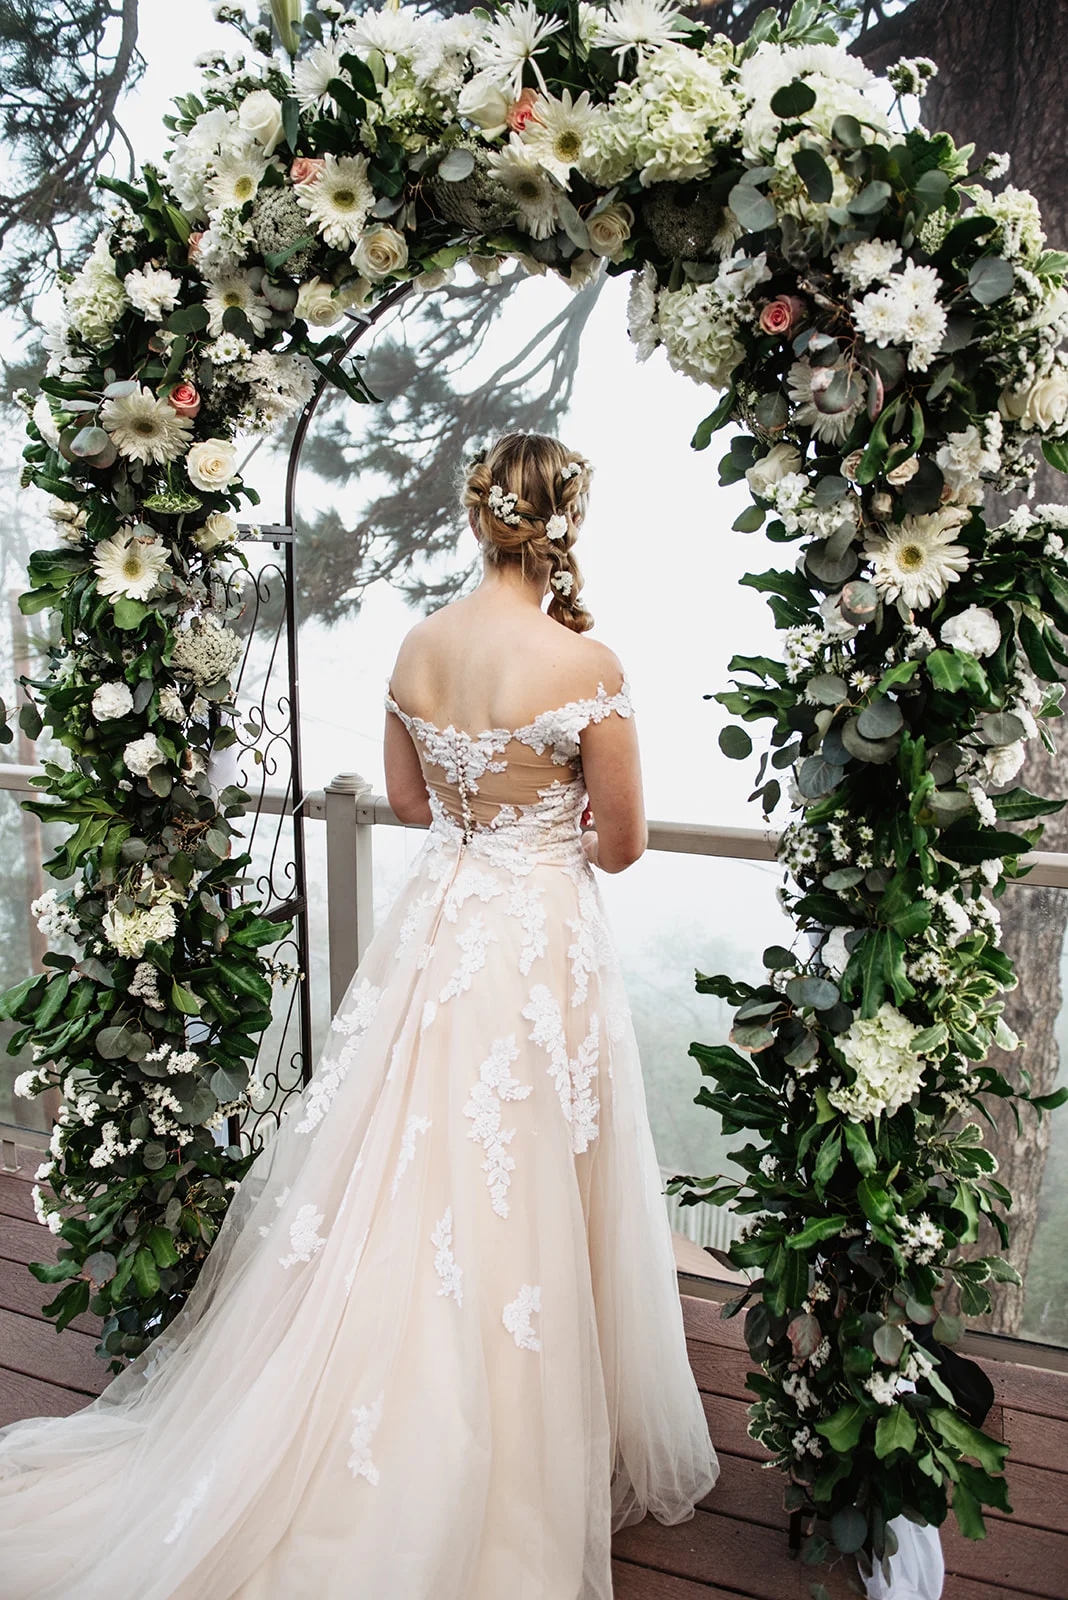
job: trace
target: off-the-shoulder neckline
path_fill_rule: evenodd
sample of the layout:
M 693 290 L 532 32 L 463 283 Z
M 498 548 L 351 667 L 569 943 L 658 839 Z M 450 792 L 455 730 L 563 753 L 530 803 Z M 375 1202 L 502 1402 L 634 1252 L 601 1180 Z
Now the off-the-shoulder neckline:
M 539 725 L 547 719 L 561 716 L 573 710 L 604 705 L 621 698 L 629 700 L 630 682 L 624 677 L 619 689 L 610 695 L 601 680 L 594 695 L 575 699 L 540 712 L 529 722 L 513 729 L 505 727 L 487 728 L 476 734 L 463 729 L 458 729 L 451 723 L 443 728 L 429 720 L 405 711 L 394 698 L 388 683 L 385 698 L 387 706 L 398 714 L 406 725 L 424 727 L 438 734 L 450 734 L 479 743 L 485 740 L 499 741 L 503 738 L 521 740 L 521 735 L 537 732 Z

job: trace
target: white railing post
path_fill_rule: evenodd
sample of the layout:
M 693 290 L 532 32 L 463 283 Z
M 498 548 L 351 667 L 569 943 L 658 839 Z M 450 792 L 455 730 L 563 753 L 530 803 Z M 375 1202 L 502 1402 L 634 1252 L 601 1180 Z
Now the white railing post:
M 358 819 L 359 801 L 372 792 L 372 785 L 356 773 L 341 773 L 325 788 L 325 810 L 327 833 L 327 883 L 331 1014 L 336 1012 L 374 931 L 372 828 Z

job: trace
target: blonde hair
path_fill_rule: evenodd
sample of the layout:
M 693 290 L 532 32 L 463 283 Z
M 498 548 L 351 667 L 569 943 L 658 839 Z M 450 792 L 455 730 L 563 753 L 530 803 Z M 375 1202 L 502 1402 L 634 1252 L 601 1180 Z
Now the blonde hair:
M 524 577 L 534 580 L 548 571 L 551 600 L 547 615 L 580 634 L 593 626 L 593 619 L 580 598 L 583 580 L 572 549 L 586 511 L 592 469 L 586 460 L 553 437 L 531 433 L 506 434 L 468 463 L 463 480 L 463 505 L 471 512 L 486 561 L 495 566 L 518 565 Z M 567 528 L 553 539 L 547 529 L 553 517 L 563 518 Z

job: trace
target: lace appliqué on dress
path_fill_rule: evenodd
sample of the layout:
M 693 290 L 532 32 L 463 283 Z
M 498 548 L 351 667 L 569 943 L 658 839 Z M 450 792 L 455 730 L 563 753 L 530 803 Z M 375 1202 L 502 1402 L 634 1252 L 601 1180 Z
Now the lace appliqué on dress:
M 528 1038 L 550 1053 L 550 1069 L 565 1118 L 570 1128 L 573 1154 L 585 1153 L 598 1133 L 599 1100 L 592 1091 L 596 1079 L 599 1048 L 599 1024 L 597 1014 L 591 1015 L 589 1030 L 574 1059 L 569 1058 L 563 1021 L 557 1000 L 545 985 L 535 985 L 522 1015 L 535 1024 Z
M 319 1235 L 318 1230 L 324 1220 L 324 1215 L 317 1211 L 313 1202 L 300 1206 L 290 1225 L 291 1253 L 279 1258 L 280 1265 L 286 1270 L 300 1262 L 310 1262 L 325 1246 L 327 1240 Z
M 508 1191 L 510 1186 L 510 1175 L 516 1164 L 508 1149 L 516 1128 L 502 1128 L 502 1102 L 522 1100 L 532 1093 L 533 1085 L 523 1084 L 511 1074 L 511 1064 L 520 1056 L 514 1034 L 493 1041 L 490 1053 L 479 1069 L 479 1077 L 462 1112 L 474 1121 L 467 1137 L 482 1143 L 486 1156 L 481 1166 L 486 1173 L 494 1212 L 504 1219 L 509 1215 Z
M 534 1313 L 541 1313 L 541 1285 L 522 1284 L 517 1298 L 505 1305 L 502 1314 L 502 1320 L 505 1327 L 512 1335 L 518 1348 L 538 1352 L 541 1348 L 541 1341 L 533 1329 L 531 1318 Z
M 461 961 L 440 993 L 439 1002 L 444 1003 L 470 988 L 473 976 L 484 967 L 489 944 L 496 941 L 497 936 L 485 923 L 480 915 L 475 915 L 466 929 L 457 936 L 456 941 L 461 951 Z
M 312 1132 L 325 1117 L 351 1065 L 363 1036 L 371 1024 L 381 997 L 381 989 L 361 979 L 346 1010 L 338 1012 L 331 1023 L 331 1033 L 343 1036 L 346 1040 L 336 1060 L 325 1057 L 312 1081 L 307 1087 L 302 1100 L 304 1116 L 295 1128 L 298 1133 Z
M 355 1423 L 350 1439 L 351 1453 L 347 1464 L 354 1478 L 363 1477 L 371 1484 L 377 1486 L 380 1480 L 380 1471 L 371 1458 L 371 1440 L 381 1420 L 384 1403 L 384 1390 L 371 1404 L 353 1408 L 352 1413 Z
M 391 1199 L 396 1197 L 402 1175 L 414 1157 L 415 1152 L 416 1132 L 428 1132 L 432 1125 L 431 1119 L 423 1115 L 411 1114 L 407 1119 L 402 1136 L 397 1165 L 391 1185 Z
M 431 1233 L 431 1241 L 436 1247 L 434 1262 L 435 1270 L 442 1281 L 437 1291 L 437 1295 L 454 1296 L 458 1306 L 462 1305 L 462 1269 L 456 1264 L 452 1251 L 452 1210 L 449 1206 Z
M 555 763 L 560 765 L 573 764 L 580 755 L 580 733 L 591 723 L 598 723 L 613 712 L 625 718 L 633 714 L 629 685 L 625 678 L 618 692 L 610 697 L 602 683 L 598 684 L 596 695 L 592 698 L 576 700 L 558 708 L 541 713 L 528 725 L 515 731 L 513 737 L 527 745 L 540 755 L 548 748 Z

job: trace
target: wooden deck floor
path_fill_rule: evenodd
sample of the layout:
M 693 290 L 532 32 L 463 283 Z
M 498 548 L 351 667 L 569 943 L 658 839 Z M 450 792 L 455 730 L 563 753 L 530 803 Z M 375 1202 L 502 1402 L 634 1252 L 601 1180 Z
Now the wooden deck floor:
M 824 1582 L 833 1600 L 857 1595 L 845 1564 L 829 1572 L 802 1568 L 789 1552 L 780 1476 L 762 1467 L 763 1453 L 746 1432 L 748 1360 L 737 1321 L 723 1322 L 711 1290 L 685 1275 L 708 1258 L 680 1239 L 676 1243 L 689 1352 L 721 1463 L 721 1479 L 691 1520 L 669 1529 L 650 1518 L 616 1535 L 613 1566 L 615 1600 L 810 1600 L 813 1579 Z M 976 1544 L 961 1538 L 952 1523 L 942 1531 L 948 1575 L 943 1600 L 1068 1600 L 1068 1374 L 996 1359 L 982 1361 L 997 1390 L 990 1427 L 1011 1444 L 1010 1494 L 1015 1510 L 1014 1518 L 992 1517 L 988 1539 Z M 54 1239 L 34 1218 L 29 1188 L 40 1155 L 29 1151 L 18 1174 L 0 1172 L 0 1424 L 28 1415 L 64 1415 L 78 1409 L 104 1387 L 106 1375 L 94 1354 L 95 1323 L 83 1316 L 59 1336 L 39 1310 L 53 1292 L 29 1276 L 24 1263 L 54 1257 Z

